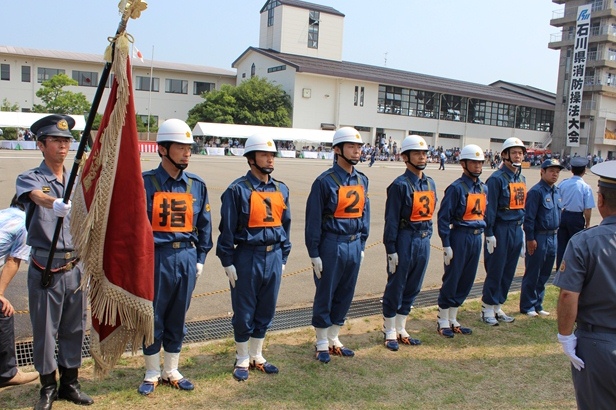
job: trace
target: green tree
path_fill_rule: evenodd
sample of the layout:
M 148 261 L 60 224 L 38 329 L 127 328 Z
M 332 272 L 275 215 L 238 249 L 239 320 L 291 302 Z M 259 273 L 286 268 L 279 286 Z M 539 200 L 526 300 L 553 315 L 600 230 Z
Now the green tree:
M 198 122 L 207 122 L 287 127 L 291 126 L 291 100 L 289 95 L 284 92 L 281 85 L 275 86 L 264 78 L 254 77 L 243 82 L 238 86 L 222 85 L 220 89 L 207 92 L 202 95 L 205 101 L 198 104 L 189 111 L 187 122 L 192 129 Z
M 72 79 L 65 74 L 61 73 L 54 76 L 48 80 L 42 82 L 41 88 L 36 92 L 36 96 L 42 99 L 43 104 L 35 104 L 33 108 L 35 112 L 44 113 L 72 114 L 81 115 L 86 114 L 90 108 L 90 104 L 84 94 L 79 92 L 73 92 L 62 89 L 67 86 L 73 86 L 78 85 L 78 82 Z
M 19 111 L 20 107 L 18 103 L 13 104 L 6 98 L 4 98 L 0 107 L 0 111 L 11 112 L 15 112 Z

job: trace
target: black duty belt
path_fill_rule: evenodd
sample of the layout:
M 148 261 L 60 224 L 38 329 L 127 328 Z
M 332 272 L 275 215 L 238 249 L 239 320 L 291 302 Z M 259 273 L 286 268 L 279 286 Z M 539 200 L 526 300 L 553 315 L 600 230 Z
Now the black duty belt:
M 175 242 L 172 242 L 160 244 L 156 244 L 155 247 L 158 248 L 163 248 L 182 249 L 192 247 L 193 247 L 193 245 L 192 241 L 179 241 Z
M 485 229 L 481 228 L 474 228 L 462 226 L 458 226 L 454 225 L 452 228 L 452 229 L 464 231 L 470 233 L 474 235 L 478 235 L 483 233 Z
M 78 254 L 76 251 L 55 251 L 53 255 L 53 259 L 60 259 L 69 260 L 77 258 Z M 44 249 L 40 248 L 32 248 L 32 255 L 42 257 L 48 258 L 50 253 L 49 250 Z
M 523 224 L 523 220 L 515 220 L 509 221 L 507 220 L 497 219 L 496 222 L 499 223 L 511 225 L 517 225 L 519 226 Z
M 536 234 L 539 235 L 554 235 L 558 232 L 558 228 L 556 229 L 551 230 L 547 230 L 537 231 Z
M 50 273 L 54 274 L 58 274 L 66 272 L 72 270 L 76 265 L 79 261 L 79 258 L 74 258 L 64 265 L 56 268 L 50 269 Z M 31 258 L 31 264 L 33 268 L 42 273 L 46 272 L 45 271 L 45 266 L 40 265 L 35 259 Z
M 616 334 L 616 328 L 610 328 L 591 324 L 585 323 L 581 323 L 577 322 L 577 328 L 584 331 L 598 333 L 603 333 Z

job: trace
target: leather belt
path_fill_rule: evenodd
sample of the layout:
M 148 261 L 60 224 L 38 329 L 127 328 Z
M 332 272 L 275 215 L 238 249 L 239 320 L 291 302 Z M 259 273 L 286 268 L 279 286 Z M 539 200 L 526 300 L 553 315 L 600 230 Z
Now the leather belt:
M 178 241 L 176 242 L 172 242 L 160 244 L 155 245 L 156 248 L 164 248 L 181 249 L 186 248 L 193 247 L 193 245 L 192 241 Z
M 577 325 L 577 329 L 589 332 L 602 333 L 616 334 L 616 328 L 611 328 L 585 323 L 579 323 L 578 321 Z
M 75 251 L 56 251 L 53 255 L 53 259 L 63 259 L 68 260 L 77 258 L 78 253 Z M 32 255 L 42 257 L 49 257 L 50 252 L 48 250 L 40 248 L 32 248 Z
M 465 231 L 470 233 L 474 235 L 478 235 L 483 233 L 485 229 L 481 228 L 473 228 L 469 227 L 459 226 L 454 225 L 452 228 L 452 229 Z
M 510 221 L 499 219 L 497 219 L 496 222 L 510 225 L 517 225 L 519 226 L 523 224 L 523 220 L 516 220 Z
M 51 274 L 57 274 L 66 272 L 71 270 L 76 266 L 79 261 L 79 258 L 75 258 L 63 266 L 56 268 L 50 269 Z M 37 261 L 32 258 L 31 261 L 31 266 L 40 272 L 43 273 L 45 272 L 45 266 L 40 265 Z
M 269 245 L 251 245 L 242 243 L 237 246 L 240 246 L 244 248 L 250 249 L 254 251 L 269 252 L 276 250 L 280 248 L 280 243 L 273 244 Z
M 558 228 L 556 229 L 551 230 L 547 230 L 537 231 L 536 234 L 539 235 L 554 235 L 558 232 Z
M 339 242 L 352 242 L 360 238 L 361 236 L 360 234 L 344 235 L 340 235 L 328 232 L 325 232 L 325 237 L 328 238 L 333 239 Z

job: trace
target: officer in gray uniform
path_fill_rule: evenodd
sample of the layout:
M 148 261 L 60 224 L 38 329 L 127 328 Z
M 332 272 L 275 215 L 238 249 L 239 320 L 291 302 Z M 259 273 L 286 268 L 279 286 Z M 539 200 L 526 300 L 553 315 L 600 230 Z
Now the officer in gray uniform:
M 558 339 L 571 362 L 572 377 L 579 409 L 616 409 L 616 316 L 616 282 L 613 277 L 616 270 L 616 162 L 610 161 L 593 166 L 591 171 L 600 177 L 598 185 L 597 207 L 603 219 L 600 225 L 585 230 L 574 235 L 569 242 L 562 262 L 554 281 L 555 285 L 561 288 L 558 304 Z M 574 333 L 574 321 L 578 325 Z
M 39 373 L 41 385 L 40 398 L 34 409 L 51 409 L 53 401 L 60 398 L 82 405 L 92 404 L 93 400 L 79 389 L 78 370 L 81 365 L 81 350 L 86 322 L 87 296 L 80 288 L 81 272 L 77 265 L 78 259 L 70 232 L 70 203 L 64 204 L 63 199 L 69 175 L 64 165 L 72 137 L 70 131 L 76 122 L 70 117 L 55 114 L 44 117 L 33 124 L 30 129 L 37 136 L 37 146 L 42 152 L 44 159 L 38 167 L 27 171 L 18 176 L 16 186 L 18 200 L 26 206 L 27 244 L 32 247 L 31 256 L 28 272 L 28 291 L 30 315 L 33 331 L 33 352 L 34 366 Z M 58 218 L 63 219 L 51 267 L 52 276 L 50 286 L 44 287 L 41 280 L 46 267 Z M 60 374 L 60 385 L 59 390 L 56 381 L 56 368 Z M 57 340 L 58 347 L 57 360 L 54 356 Z

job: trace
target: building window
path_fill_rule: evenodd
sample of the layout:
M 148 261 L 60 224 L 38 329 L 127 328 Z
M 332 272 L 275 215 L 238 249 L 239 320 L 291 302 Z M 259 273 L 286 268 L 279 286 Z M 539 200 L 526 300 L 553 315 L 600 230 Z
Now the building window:
M 363 107 L 364 103 L 364 87 L 355 86 L 354 93 L 354 106 L 359 106 Z
M 188 80 L 170 79 L 166 79 L 166 84 L 165 93 L 185 94 L 189 93 L 188 92 Z
M 354 106 L 358 106 L 359 94 L 359 88 L 360 87 L 356 86 L 354 88 Z
M 135 83 L 135 90 L 146 91 L 159 92 L 159 84 L 160 80 L 156 77 L 151 78 L 151 89 L 150 86 L 150 77 L 140 76 L 136 76 Z
M 287 70 L 286 69 L 286 65 L 281 65 L 279 66 L 271 67 L 267 69 L 267 72 L 270 73 L 281 71 Z
M 98 84 L 98 72 L 91 72 L 72 70 L 72 79 L 78 82 L 78 86 L 85 86 L 96 87 Z
M 141 120 L 143 124 L 144 124 L 147 128 L 149 119 L 153 120 L 151 125 L 150 123 L 150 127 L 157 126 L 158 122 L 158 116 L 153 116 L 155 115 L 150 116 L 146 115 L 138 115 L 138 116 Z
M 31 67 L 29 66 L 22 66 L 21 69 L 21 81 L 24 82 L 31 82 Z
M 193 86 L 193 94 L 196 95 L 200 95 L 204 93 L 204 92 L 208 92 L 213 90 L 215 89 L 215 85 L 214 83 L 194 81 Z
M 5 81 L 10 81 L 10 65 L 8 64 L 0 64 L 0 80 Z
M 312 48 L 317 49 L 318 47 L 319 28 L 320 18 L 320 11 L 309 11 L 308 42 L 308 48 Z
M 278 0 L 272 0 L 267 4 L 266 9 L 268 14 L 267 15 L 267 26 L 270 27 L 274 25 L 274 9 L 279 6 L 280 6 L 280 1 Z
M 50 79 L 54 76 L 60 74 L 65 74 L 65 70 L 63 69 L 56 69 L 40 67 L 37 70 L 37 83 L 41 83 Z
M 254 63 L 251 66 L 251 78 L 255 76 L 256 72 L 256 67 Z
M 468 98 L 454 95 L 443 94 L 441 97 L 440 119 L 453 121 L 457 121 L 466 122 L 466 117 L 467 99 Z
M 363 85 L 360 89 L 359 102 L 360 100 L 359 105 L 363 107 L 364 105 L 364 89 Z

